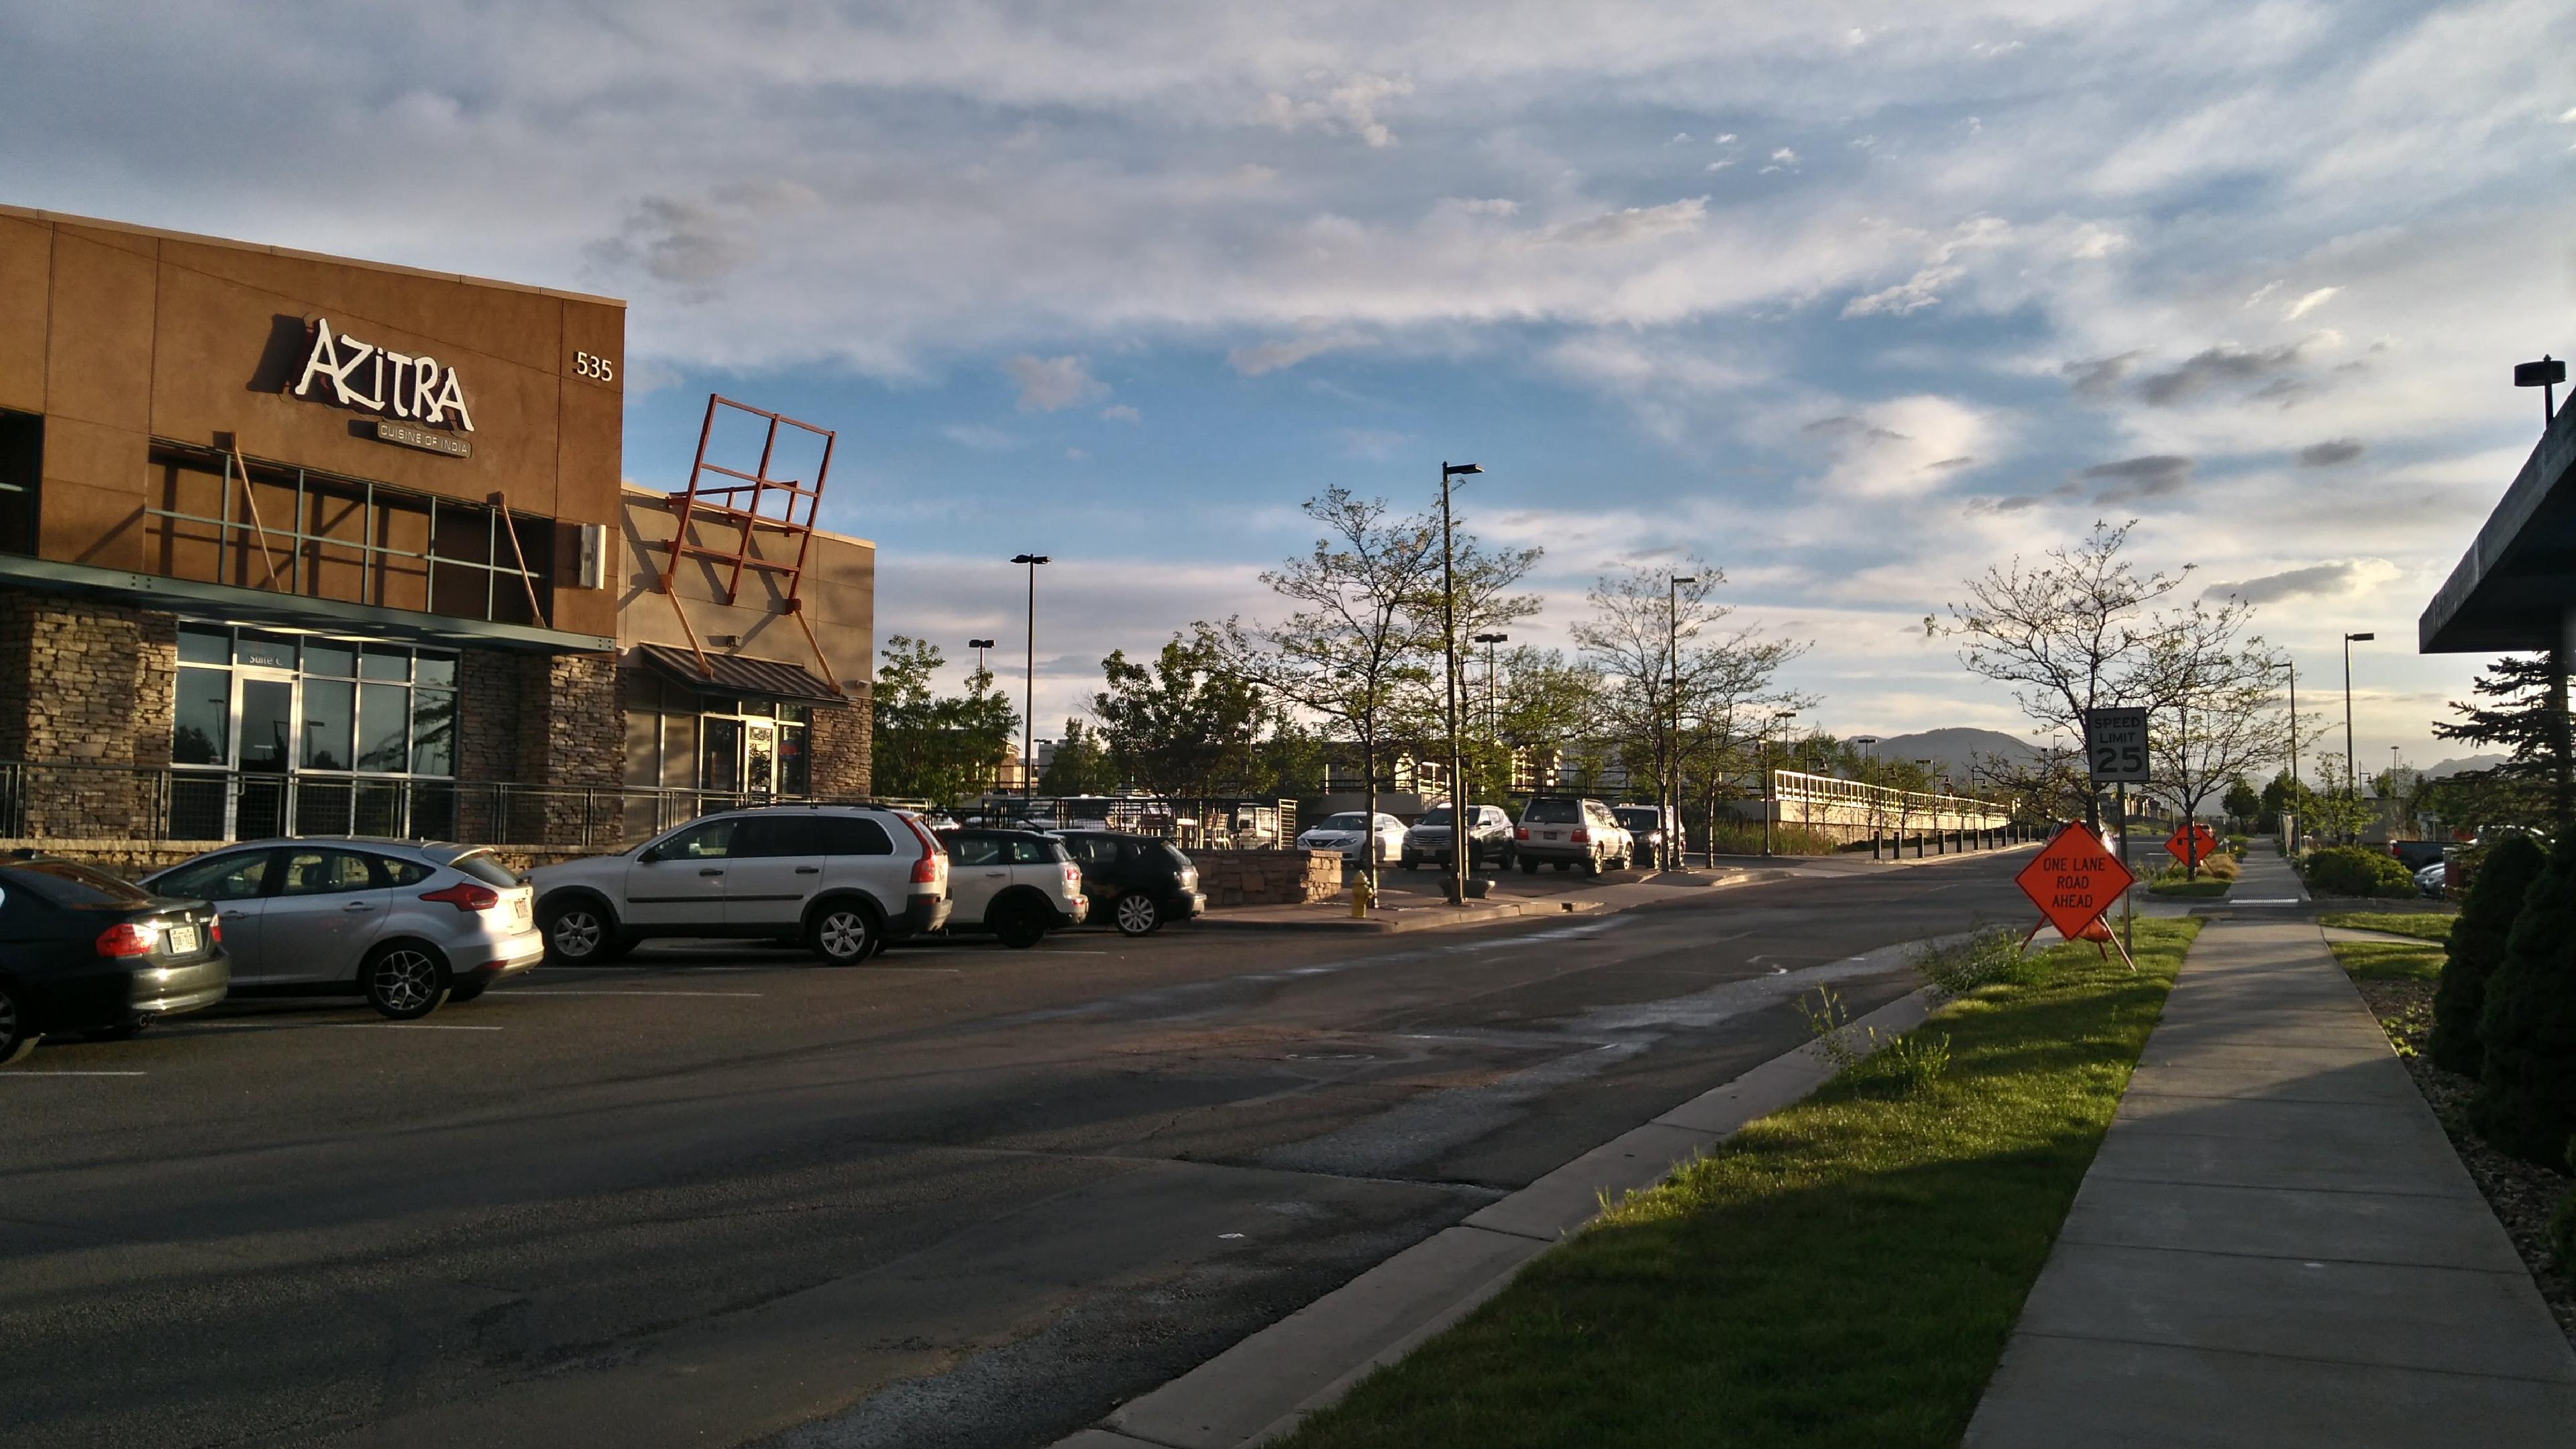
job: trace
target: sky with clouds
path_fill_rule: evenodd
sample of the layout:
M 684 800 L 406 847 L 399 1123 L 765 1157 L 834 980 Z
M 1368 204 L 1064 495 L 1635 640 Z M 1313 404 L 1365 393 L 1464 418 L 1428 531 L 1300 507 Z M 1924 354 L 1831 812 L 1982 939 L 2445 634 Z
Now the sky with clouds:
M 2509 387 L 2510 363 L 2576 347 L 2576 10 L 2557 0 L 2469 4 L 1974 0 L 1953 4 L 1122 3 L 684 4 L 22 3 L 0 11 L 0 200 L 629 298 L 627 473 L 675 487 L 712 389 L 839 430 L 827 524 L 880 542 L 879 631 L 1022 644 L 1020 551 L 1040 550 L 1039 732 L 1083 699 L 1108 648 L 1146 649 L 1192 619 L 1268 609 L 1257 571 L 1306 542 L 1297 503 L 1329 483 L 1427 505 L 1443 460 L 1480 461 L 1462 516 L 1488 539 L 1543 546 L 1547 613 L 1515 637 L 1558 642 L 1596 573 L 1698 556 L 1722 566 L 1739 618 L 1813 645 L 1791 682 L 1823 698 L 1813 720 L 1840 732 L 2019 723 L 1924 627 L 1976 569 L 2133 517 L 2140 559 L 2246 595 L 2321 699 L 2340 682 L 2339 634 L 2375 630 L 2354 665 L 2363 764 L 2440 758 L 2426 727 L 2479 661 L 2414 655 L 2415 619 L 2536 438 L 2539 400 Z

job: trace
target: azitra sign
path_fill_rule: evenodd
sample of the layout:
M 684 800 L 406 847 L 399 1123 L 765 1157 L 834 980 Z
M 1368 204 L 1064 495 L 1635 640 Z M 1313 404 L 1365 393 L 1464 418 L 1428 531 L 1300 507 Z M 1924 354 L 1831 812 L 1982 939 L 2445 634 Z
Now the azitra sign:
M 2081 823 L 2070 822 L 2058 831 L 2015 881 L 2065 939 L 2073 940 L 2085 937 L 2089 928 L 2118 901 L 2136 878 L 2108 845 Z
M 325 317 L 312 323 L 313 338 L 305 366 L 291 393 L 300 398 L 315 398 L 316 381 L 328 384 L 333 402 L 346 406 L 437 427 L 452 422 L 466 432 L 475 431 L 455 369 L 442 367 L 434 357 L 406 355 L 336 332 Z

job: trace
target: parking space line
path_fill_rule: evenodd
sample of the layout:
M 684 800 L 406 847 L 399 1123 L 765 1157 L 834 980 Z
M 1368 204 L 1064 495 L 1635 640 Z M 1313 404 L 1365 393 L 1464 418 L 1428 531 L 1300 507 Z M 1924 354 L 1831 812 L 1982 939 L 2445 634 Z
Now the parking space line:
M 553 985 L 531 985 L 528 989 L 509 994 L 511 998 L 526 998 L 530 995 L 732 995 L 736 998 L 761 999 L 757 990 L 613 990 L 609 987 L 557 987 Z
M 315 1023 L 316 1026 L 352 1029 L 384 1029 L 489 1032 L 499 1032 L 506 1029 L 500 1026 L 459 1025 L 413 1022 L 344 1022 L 340 1023 Z
M 0 1071 L 0 1080 L 22 1077 L 102 1077 L 137 1078 L 149 1075 L 142 1071 L 94 1071 L 33 1069 L 28 1070 Z

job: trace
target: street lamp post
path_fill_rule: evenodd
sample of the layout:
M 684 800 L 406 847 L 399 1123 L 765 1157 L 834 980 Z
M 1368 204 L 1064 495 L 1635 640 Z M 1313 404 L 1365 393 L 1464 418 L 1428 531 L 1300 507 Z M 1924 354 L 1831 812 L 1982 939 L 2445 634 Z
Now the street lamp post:
M 1666 859 L 1658 864 L 1668 868 L 1678 867 L 1682 854 L 1676 837 L 1680 835 L 1678 804 L 1678 763 L 1680 702 L 1677 655 L 1678 629 L 1677 595 L 1679 586 L 1698 584 L 1697 576 L 1668 576 L 1668 638 L 1667 683 L 1672 696 L 1668 720 L 1669 730 L 1659 803 L 1660 823 L 1666 827 Z
M 1774 854 L 1774 818 L 1777 808 L 1777 800 L 1768 759 L 1768 741 L 1771 729 L 1783 721 L 1797 717 L 1795 710 L 1773 712 L 1765 723 L 1760 738 L 1760 762 L 1763 789 L 1762 796 L 1764 814 L 1762 855 L 1767 858 Z
M 1487 645 L 1488 658 L 1488 732 L 1499 744 L 1499 726 L 1496 699 L 1497 668 L 1493 646 L 1502 642 L 1508 642 L 1510 637 L 1507 633 L 1491 632 L 1471 635 L 1471 642 Z
M 1024 695 L 1024 750 L 1023 754 L 1024 808 L 1033 804 L 1034 780 L 1033 690 L 1034 686 L 1034 584 L 1036 567 L 1051 562 L 1050 556 L 1028 553 L 1013 556 L 1012 563 L 1026 566 L 1028 570 L 1027 636 L 1025 662 Z
M 986 673 L 986 652 L 996 646 L 994 639 L 986 638 L 984 639 L 969 639 L 968 647 L 976 650 L 978 655 L 977 673 Z
M 2346 718 L 2347 748 L 2347 789 L 2357 801 L 2358 795 L 2351 695 L 2351 645 L 2356 642 L 2367 642 L 2375 639 L 2375 632 L 2344 633 L 2344 710 Z
M 1451 498 L 1451 478 L 1484 472 L 1478 464 L 1451 464 L 1443 461 L 1440 477 L 1443 539 L 1444 662 L 1446 679 L 1452 826 L 1449 897 L 1454 904 L 1464 907 L 1472 839 L 1468 811 L 1469 797 L 1463 767 L 1463 748 L 1459 712 L 1459 669 Z

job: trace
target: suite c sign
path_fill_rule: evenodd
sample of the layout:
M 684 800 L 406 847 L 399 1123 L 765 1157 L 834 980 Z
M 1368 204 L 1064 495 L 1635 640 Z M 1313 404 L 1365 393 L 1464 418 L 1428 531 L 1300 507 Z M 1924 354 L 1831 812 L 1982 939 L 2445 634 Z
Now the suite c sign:
M 469 434 L 474 428 L 455 368 L 443 368 L 434 357 L 406 355 L 335 332 L 325 317 L 311 324 L 313 339 L 302 374 L 291 391 L 298 398 L 318 399 L 312 390 L 317 380 L 326 381 L 337 404 L 430 425 L 445 425 L 452 414 L 455 424 Z

